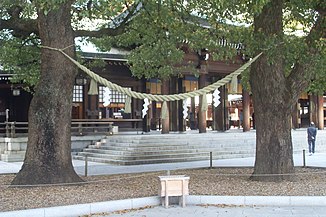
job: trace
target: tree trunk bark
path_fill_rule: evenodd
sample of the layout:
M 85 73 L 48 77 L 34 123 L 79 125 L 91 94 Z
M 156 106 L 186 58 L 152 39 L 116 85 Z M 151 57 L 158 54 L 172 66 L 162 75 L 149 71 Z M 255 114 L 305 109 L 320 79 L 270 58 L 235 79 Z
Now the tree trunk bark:
M 76 68 L 68 59 L 58 52 L 44 48 L 41 50 L 41 76 L 29 110 L 29 122 L 28 143 L 24 163 L 20 171 L 12 182 L 13 185 L 29 185 L 59 183 L 74 183 L 83 181 L 76 173 L 72 165 L 71 152 L 71 133 L 70 129 L 71 121 L 72 92 L 75 78 L 77 72 Z M 58 8 L 51 11 L 46 15 L 40 9 L 38 12 L 38 24 L 42 45 L 57 48 L 66 48 L 64 51 L 72 57 L 74 53 L 74 38 L 73 31 L 70 22 L 71 2 L 61 4 Z
M 278 45 L 274 49 L 273 55 L 268 54 L 271 51 L 267 51 L 251 66 L 250 80 L 253 94 L 256 128 L 256 159 L 254 168 L 254 172 L 251 179 L 261 181 L 271 181 L 292 180 L 294 171 L 293 156 L 293 151 L 291 135 L 291 106 L 293 101 L 291 93 L 288 88 L 284 70 L 284 65 L 281 51 L 280 53 L 275 50 L 281 50 L 283 37 L 282 22 L 282 16 L 283 0 L 273 0 L 266 5 L 260 15 L 254 19 L 255 29 L 255 37 L 264 37 L 268 40 L 277 37 Z
M 243 89 L 242 93 L 243 99 L 243 121 L 242 125 L 243 129 L 243 132 L 247 132 L 250 131 L 250 97 L 249 92 Z

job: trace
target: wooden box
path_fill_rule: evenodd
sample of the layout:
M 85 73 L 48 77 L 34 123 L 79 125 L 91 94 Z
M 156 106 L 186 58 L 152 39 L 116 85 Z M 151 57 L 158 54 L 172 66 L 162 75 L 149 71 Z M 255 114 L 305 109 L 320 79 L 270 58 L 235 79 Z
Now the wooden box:
M 163 206 L 165 201 L 165 207 L 167 208 L 169 204 L 169 196 L 180 196 L 179 204 L 180 203 L 181 205 L 182 202 L 182 207 L 185 207 L 185 195 L 189 195 L 189 187 L 188 189 L 189 181 L 189 177 L 188 177 L 184 175 L 173 175 L 169 176 L 159 176 L 160 183 L 159 194 L 159 195 L 162 199 L 162 204 Z M 165 200 L 163 200 L 163 197 L 165 197 Z

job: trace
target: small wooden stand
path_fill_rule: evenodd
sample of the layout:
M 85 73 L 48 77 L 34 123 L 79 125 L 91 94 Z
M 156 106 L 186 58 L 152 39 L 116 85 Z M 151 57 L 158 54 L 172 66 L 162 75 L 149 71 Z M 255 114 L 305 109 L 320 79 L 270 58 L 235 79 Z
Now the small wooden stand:
M 179 202 L 180 206 L 182 203 L 182 207 L 185 207 L 185 195 L 189 195 L 189 191 L 188 187 L 189 181 L 189 177 L 187 177 L 183 175 L 174 175 L 170 176 L 159 176 L 160 183 L 159 196 L 161 197 L 162 205 L 163 207 L 165 202 L 165 207 L 168 208 L 169 204 L 169 196 L 178 196 L 180 197 Z M 163 197 L 165 197 L 165 200 L 163 200 Z

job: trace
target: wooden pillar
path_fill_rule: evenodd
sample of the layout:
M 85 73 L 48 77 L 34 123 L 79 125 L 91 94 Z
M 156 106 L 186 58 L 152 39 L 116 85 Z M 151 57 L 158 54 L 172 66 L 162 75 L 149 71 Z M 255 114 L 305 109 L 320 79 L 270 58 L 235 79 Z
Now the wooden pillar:
M 87 104 L 88 102 L 86 113 L 86 117 L 89 119 L 97 119 L 99 116 L 99 112 L 98 107 L 99 102 L 98 98 L 98 94 L 91 94 L 93 95 L 88 94 L 89 88 L 87 91 L 88 97 Z M 90 85 L 91 84 L 86 85 L 89 87 Z
M 298 127 L 299 129 L 301 124 L 300 115 L 300 108 L 299 103 L 295 103 L 292 108 L 292 128 L 297 129 Z
M 243 132 L 251 131 L 250 130 L 250 96 L 248 92 L 246 90 L 242 89 L 243 106 L 243 122 L 242 124 L 243 128 Z
M 151 126 L 151 130 L 156 130 L 157 128 L 157 110 L 156 105 L 157 107 L 157 103 L 156 101 L 152 101 L 151 106 L 152 111 Z
M 179 132 L 183 132 L 186 131 L 186 122 L 183 118 L 183 102 L 184 101 L 180 100 L 178 102 L 178 126 Z M 184 92 L 183 82 L 183 78 L 178 78 L 178 93 L 181 94 L 179 93 L 184 93 L 185 91 Z
M 132 97 L 132 104 L 133 118 L 140 119 L 141 117 L 142 104 L 142 100 L 138 99 Z M 142 85 L 141 83 L 139 86 L 137 86 L 135 90 L 139 92 L 143 92 Z
M 318 128 L 319 130 L 323 130 L 324 128 L 324 113 L 323 106 L 324 102 L 323 95 L 318 95 L 320 96 L 317 96 L 318 105 L 317 112 L 318 120 L 317 125 L 318 123 Z
M 313 94 L 311 95 L 309 95 L 309 110 L 310 118 L 310 122 L 314 122 L 316 125 L 318 121 L 317 114 L 317 104 L 318 106 L 317 96 Z
M 227 93 L 226 88 L 227 87 L 223 86 L 219 88 L 220 92 L 220 101 L 221 101 L 220 105 L 216 108 L 215 109 L 216 126 L 216 130 L 219 131 L 224 131 L 227 129 L 227 125 L 226 121 L 228 121 L 228 115 L 226 110 L 227 106 L 226 104 L 227 100 Z
M 207 127 L 206 116 L 206 111 L 202 111 L 201 107 L 202 105 L 202 100 L 203 96 L 200 96 L 199 104 L 198 123 L 199 133 L 205 133 L 207 132 L 206 127 Z M 206 85 L 206 78 L 207 70 L 206 65 L 201 65 L 201 73 L 199 77 L 199 89 L 204 88 Z
M 83 100 L 83 110 L 82 119 L 86 119 L 87 117 L 87 112 L 89 105 L 89 94 L 88 96 L 89 85 L 85 85 L 84 87 Z
M 173 101 L 171 102 L 170 103 L 170 118 L 171 130 L 175 132 L 178 131 L 178 101 Z M 177 84 L 178 82 L 177 77 L 172 77 L 170 80 L 170 94 L 177 94 Z
M 99 118 L 98 103 L 98 95 L 89 95 L 89 106 L 87 111 L 87 115 L 88 119 L 95 119 Z
M 212 120 L 213 118 L 212 123 L 212 130 L 217 130 L 218 128 L 218 114 L 217 110 L 218 111 L 217 109 L 220 105 L 218 107 L 214 107 L 213 105 L 212 110 Z
M 196 130 L 197 128 L 197 116 L 195 103 L 195 99 L 193 96 L 191 99 L 191 106 L 189 115 L 190 125 L 190 129 L 192 130 Z
M 164 134 L 168 134 L 169 132 L 170 127 L 168 126 L 170 125 L 169 118 L 165 118 L 167 119 L 162 119 L 162 129 L 161 133 Z M 162 94 L 164 95 L 168 95 L 169 93 L 169 80 L 165 79 L 163 79 L 162 82 Z M 167 108 L 169 111 L 169 102 L 167 102 Z M 162 105 L 163 107 L 163 104 Z

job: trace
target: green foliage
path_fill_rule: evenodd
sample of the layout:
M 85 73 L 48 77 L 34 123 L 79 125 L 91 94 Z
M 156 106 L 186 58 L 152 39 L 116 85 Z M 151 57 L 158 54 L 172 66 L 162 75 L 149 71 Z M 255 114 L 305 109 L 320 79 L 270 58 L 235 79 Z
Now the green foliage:
M 143 6 L 142 11 L 136 16 L 134 16 L 125 34 L 114 38 L 109 37 L 104 39 L 93 40 L 94 43 L 104 51 L 110 49 L 112 45 L 132 49 L 128 58 L 133 74 L 138 77 L 144 76 L 147 78 L 158 77 L 163 78 L 175 73 L 177 70 L 174 66 L 182 61 L 184 53 L 182 49 L 182 45 L 191 39 L 192 34 L 195 29 L 192 25 L 185 23 L 183 19 L 190 18 L 189 14 L 185 11 L 181 14 L 180 10 L 184 7 L 177 2 L 173 3 L 172 1 L 162 1 L 158 4 L 153 1 L 146 1 Z
M 175 74 L 181 71 L 180 65 L 186 52 L 198 52 L 205 48 L 217 59 L 229 59 L 233 58 L 236 52 L 236 50 L 220 44 L 221 39 L 228 38 L 229 35 L 233 35 L 234 41 L 230 40 L 227 43 L 239 43 L 241 37 L 239 32 L 243 32 L 245 28 L 237 27 L 238 31 L 226 24 L 219 24 L 216 29 L 210 27 L 206 20 L 194 15 L 196 9 L 193 4 L 187 4 L 188 1 L 161 1 L 158 3 L 155 1 L 146 1 L 143 6 L 141 11 L 132 20 L 125 34 L 114 38 L 110 37 L 103 39 L 91 40 L 103 51 L 107 51 L 113 46 L 123 47 L 129 49 L 131 53 L 128 58 L 133 74 L 138 77 L 144 76 L 147 78 L 157 77 L 162 78 Z M 188 67 L 187 71 L 197 72 L 196 67 L 199 63 L 191 63 L 192 66 Z
M 311 73 L 315 74 L 316 76 L 308 90 L 310 92 L 318 93 L 319 94 L 323 95 L 326 91 L 326 50 L 325 48 L 326 42 L 324 38 L 317 43 L 317 47 L 320 51 L 320 54 L 316 56 L 312 59 L 310 63 L 313 65 Z
M 40 70 L 39 63 L 40 65 L 40 49 L 36 46 L 40 43 L 38 38 L 32 36 L 24 40 L 17 38 L 10 37 L 10 35 L 6 32 L 1 32 L 0 43 L 1 47 L 0 58 L 1 65 L 3 66 L 3 70 L 14 75 L 11 82 L 21 83 L 25 84 L 26 88 L 35 86 L 37 83 L 39 78 Z
M 256 16 L 261 13 L 263 7 L 271 0 L 174 0 L 150 0 L 142 1 L 142 7 L 138 7 L 136 15 L 133 11 L 140 1 L 124 0 L 114 0 L 110 1 L 102 0 L 74 0 L 72 5 L 73 23 L 74 29 L 85 28 L 89 22 L 102 24 L 94 25 L 96 29 L 119 26 L 128 17 L 129 24 L 124 34 L 117 37 L 106 36 L 98 39 L 89 38 L 88 40 L 93 41 L 101 51 L 109 51 L 113 46 L 130 49 L 129 62 L 132 71 L 135 76 L 148 78 L 157 77 L 162 78 L 176 74 L 185 69 L 181 67 L 184 56 L 188 51 L 198 52 L 205 48 L 215 60 L 226 59 L 232 59 L 237 51 L 233 45 L 240 43 L 245 47 L 240 51 L 248 57 L 252 57 L 258 52 L 265 51 L 272 66 L 281 49 L 285 67 L 285 75 L 289 76 L 295 64 L 307 64 L 308 73 L 315 73 L 315 78 L 310 91 L 325 90 L 324 74 L 325 70 L 325 42 L 317 34 L 308 47 L 306 37 L 316 21 L 319 14 L 314 8 L 321 5 L 322 1 L 314 0 L 290 0 L 285 2 L 283 27 L 288 35 L 275 35 L 253 34 L 253 21 Z M 32 66 L 28 63 L 37 63 L 38 52 L 36 47 L 31 46 L 21 47 L 25 42 L 12 38 L 9 31 L 2 31 L 2 46 L 9 55 L 6 57 L 2 54 L 0 60 L 6 69 L 17 72 L 22 75 L 26 76 L 26 80 L 31 79 L 30 84 L 35 84 L 34 76 L 38 71 L 38 65 Z M 35 18 L 35 5 L 47 13 L 68 0 L 37 0 L 33 1 L 25 0 L 3 0 L 0 4 L 0 14 L 4 20 L 10 17 L 9 9 L 16 5 L 20 6 L 22 10 L 20 17 L 25 18 Z M 198 63 L 192 61 L 186 70 L 196 73 Z M 306 55 L 311 48 L 315 50 L 316 55 Z M 249 75 L 245 72 L 243 76 L 244 84 Z M 22 73 L 24 64 L 28 65 L 26 73 Z M 32 35 L 27 41 L 33 39 L 35 43 L 39 41 Z M 227 45 L 221 44 L 221 40 L 227 40 Z M 296 34 L 301 31 L 300 37 Z M 37 55 L 31 55 L 34 51 Z M 13 50 L 8 49 L 13 46 Z
M 167 77 L 172 74 L 174 74 L 174 70 L 175 70 L 172 66 L 180 62 L 183 58 L 184 54 L 182 50 L 176 48 L 175 44 L 171 43 L 165 40 L 158 40 L 157 43 L 150 46 L 139 46 L 133 50 L 128 58 L 131 69 L 134 75 L 140 78 L 145 75 L 146 78 L 160 77 L 161 78 Z
M 33 2 L 39 10 L 43 11 L 44 15 L 46 15 L 51 11 L 55 11 L 60 5 L 69 1 L 71 0 L 33 0 Z
M 103 28 L 107 28 L 110 23 L 110 27 L 119 26 L 122 21 L 124 17 L 119 17 L 122 19 L 117 19 L 117 17 L 127 10 L 130 10 L 137 1 L 129 0 L 113 0 L 109 1 L 105 0 L 76 0 L 73 5 L 73 23 L 77 26 L 82 27 L 86 22 L 90 22 L 105 21 L 103 27 Z
M 10 18 L 10 14 L 13 14 L 19 12 L 19 17 L 26 19 L 35 16 L 36 11 L 34 5 L 35 4 L 32 4 L 30 0 L 2 0 L 0 3 L 0 17 L 5 19 L 9 19 Z

